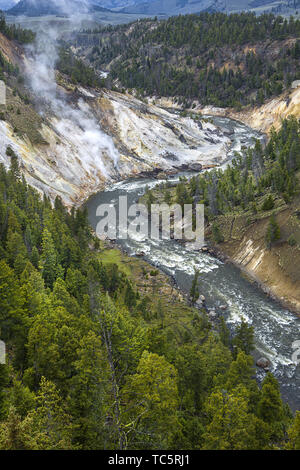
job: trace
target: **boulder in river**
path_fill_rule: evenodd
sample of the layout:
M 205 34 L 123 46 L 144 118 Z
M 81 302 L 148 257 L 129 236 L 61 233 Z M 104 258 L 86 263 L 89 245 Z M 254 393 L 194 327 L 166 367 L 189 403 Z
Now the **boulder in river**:
M 174 165 L 174 169 L 175 168 L 181 171 L 184 171 L 189 169 L 189 165 L 187 164 L 182 164 L 180 165 Z
M 199 172 L 202 171 L 202 164 L 200 163 L 191 163 L 189 166 L 189 168 L 190 170 Z
M 262 357 L 258 359 L 256 363 L 257 366 L 262 368 L 265 369 L 269 369 L 270 365 L 270 361 L 266 358 L 264 357 Z
M 145 256 L 145 252 L 141 251 L 139 252 L 137 252 L 136 255 L 138 257 L 144 257 Z
M 209 311 L 209 316 L 213 319 L 217 317 L 217 315 L 216 311 L 212 310 Z

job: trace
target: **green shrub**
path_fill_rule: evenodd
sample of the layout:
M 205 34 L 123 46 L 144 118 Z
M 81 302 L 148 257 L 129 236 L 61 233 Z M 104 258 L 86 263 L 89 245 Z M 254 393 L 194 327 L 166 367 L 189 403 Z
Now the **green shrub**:
M 213 238 L 216 243 L 222 243 L 224 240 L 224 238 L 219 227 L 215 222 L 212 227 L 212 234 Z
M 16 155 L 14 151 L 11 147 L 10 144 L 8 147 L 7 145 L 6 151 L 6 155 L 10 157 L 16 157 Z
M 157 270 L 151 270 L 150 272 L 150 276 L 154 277 L 158 275 L 159 273 L 159 271 Z
M 293 247 L 294 246 L 298 245 L 297 244 L 297 241 L 292 233 L 288 239 L 288 244 Z

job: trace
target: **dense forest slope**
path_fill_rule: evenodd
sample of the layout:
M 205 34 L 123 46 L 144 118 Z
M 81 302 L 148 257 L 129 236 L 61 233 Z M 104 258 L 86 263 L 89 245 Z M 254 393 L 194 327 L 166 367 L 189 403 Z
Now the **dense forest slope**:
M 71 43 L 77 48 L 77 52 L 98 70 L 107 69 L 110 73 L 110 77 L 120 88 L 135 89 L 138 94 L 145 96 L 151 95 L 176 97 L 178 101 L 189 107 L 197 100 L 203 105 L 211 105 L 223 107 L 232 106 L 238 108 L 250 104 L 263 104 L 266 99 L 280 94 L 291 85 L 292 81 L 300 77 L 299 59 L 300 49 L 299 39 L 300 31 L 300 21 L 292 18 L 288 21 L 272 15 L 263 15 L 258 17 L 250 13 L 227 15 L 219 13 L 202 15 L 189 15 L 171 18 L 165 21 L 145 20 L 136 22 L 129 25 L 103 28 L 98 31 L 84 31 L 72 38 Z
M 204 107 L 199 103 L 194 103 L 193 107 L 185 109 L 184 113 L 187 115 L 193 115 L 197 114 L 202 115 L 222 116 L 231 118 L 244 123 L 248 125 L 252 128 L 269 135 L 272 128 L 279 130 L 282 124 L 282 120 L 290 116 L 294 116 L 298 118 L 300 115 L 300 82 L 295 84 L 295 88 L 291 88 L 285 91 L 280 95 L 276 97 L 268 99 L 263 105 L 248 106 L 240 110 L 233 108 L 222 108 L 209 105 Z M 160 107 L 172 109 L 182 110 L 182 107 L 173 98 L 159 97 L 161 98 L 152 97 L 148 102 L 153 103 Z
M 232 339 L 221 320 L 217 335 L 204 312 L 200 313 L 181 302 L 163 277 L 138 260 L 135 267 L 130 259 L 121 259 L 117 253 L 101 244 L 90 232 L 85 213 L 78 210 L 68 213 L 58 197 L 52 209 L 49 199 L 40 197 L 22 178 L 16 157 L 12 156 L 10 172 L 0 166 L 0 214 L 1 241 L 0 312 L 1 336 L 7 345 L 8 364 L 0 367 L 0 447 L 6 449 L 57 449 L 148 448 L 243 449 L 283 447 L 298 448 L 299 418 L 297 413 L 294 423 L 287 408 L 282 404 L 276 380 L 268 373 L 260 390 L 253 378 L 253 359 L 249 355 L 253 346 L 253 331 L 243 322 Z M 229 421 L 226 431 L 221 425 L 225 415 Z
M 271 138 L 265 150 L 259 156 L 259 148 L 249 157 L 253 160 L 249 167 L 250 177 L 244 166 L 240 167 L 241 174 L 245 174 L 244 189 L 249 188 L 253 182 L 256 187 L 251 197 L 251 189 L 237 204 L 237 210 L 221 210 L 217 218 L 216 224 L 220 229 L 221 236 L 220 240 L 214 239 L 214 243 L 221 241 L 221 250 L 227 254 L 231 259 L 244 268 L 266 287 L 269 292 L 281 300 L 284 304 L 300 313 L 300 278 L 299 274 L 300 252 L 300 225 L 299 212 L 300 208 L 299 185 L 300 151 L 300 130 L 298 121 L 291 118 L 284 122 L 276 135 L 271 129 Z M 239 189 L 239 184 L 236 179 L 235 186 Z M 254 179 L 251 174 L 254 169 Z M 256 175 L 261 172 L 261 177 Z M 225 173 L 224 180 L 224 187 L 226 177 Z
M 141 261 L 134 262 L 103 245 L 91 234 L 84 212 L 72 210 L 69 214 L 58 197 L 52 209 L 49 199 L 40 197 L 21 177 L 16 158 L 12 158 L 9 173 L 0 165 L 0 266 L 0 314 L 1 336 L 7 346 L 7 365 L 0 365 L 0 448 L 7 449 L 241 449 L 299 448 L 299 412 L 293 420 L 288 409 L 281 401 L 277 381 L 268 373 L 260 389 L 254 379 L 253 358 L 249 355 L 253 346 L 253 330 L 244 323 L 237 329 L 235 337 L 231 337 L 223 322 L 214 331 L 204 312 L 197 311 L 183 303 L 164 277 Z
M 15 110 L 10 101 L 1 120 L 1 145 L 4 149 L 6 167 L 0 163 L 0 335 L 6 346 L 7 364 L 0 364 L 0 448 L 9 450 L 86 449 L 299 449 L 300 413 L 292 416 L 288 407 L 282 402 L 277 381 L 269 372 L 260 387 L 253 378 L 255 374 L 251 352 L 253 348 L 253 329 L 243 322 L 232 337 L 222 320 L 212 326 L 204 310 L 196 310 L 179 295 L 165 276 L 142 261 L 127 257 L 96 238 L 89 227 L 86 211 L 73 208 L 68 211 L 58 196 L 52 205 L 46 194 L 41 195 L 26 182 L 24 176 L 28 176 L 24 162 L 9 143 L 25 142 L 25 133 L 30 146 L 33 139 L 40 150 L 50 144 L 42 141 L 43 118 L 36 113 L 30 95 L 23 95 L 26 91 L 18 66 L 9 61 L 9 50 L 1 57 L 1 72 L 8 85 L 10 99 L 16 99 Z M 292 149 L 299 132 L 296 122 L 290 121 L 276 139 L 284 145 L 288 135 L 292 137 Z M 235 193 L 240 172 L 236 169 L 233 175 L 228 174 L 230 194 Z M 286 198 L 293 197 L 293 178 L 283 164 L 289 177 Z M 282 152 L 283 162 L 299 165 L 292 155 Z M 20 128 L 6 133 L 12 122 L 19 123 Z M 17 48 L 21 44 L 11 43 L 11 52 Z M 276 160 L 270 146 L 268 155 Z M 38 167 L 37 160 L 32 159 L 32 165 Z M 271 177 L 264 180 L 266 188 Z M 70 76 L 67 85 L 73 87 Z M 24 115 L 29 123 L 26 129 Z M 247 189 L 250 182 L 244 178 Z M 67 77 L 59 77 L 65 83 Z M 46 159 L 39 166 L 44 167 Z

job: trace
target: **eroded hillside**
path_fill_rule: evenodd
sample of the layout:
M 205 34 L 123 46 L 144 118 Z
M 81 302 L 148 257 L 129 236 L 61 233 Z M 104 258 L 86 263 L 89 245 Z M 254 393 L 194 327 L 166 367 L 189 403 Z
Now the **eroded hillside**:
M 204 165 L 218 164 L 224 160 L 231 145 L 231 140 L 207 120 L 193 119 L 160 109 L 152 104 L 147 105 L 131 96 L 105 90 L 95 90 L 76 87 L 60 75 L 57 79 L 61 85 L 55 86 L 55 93 L 51 98 L 51 106 L 44 102 L 42 93 L 49 93 L 48 89 L 39 94 L 27 85 L 29 79 L 10 77 L 7 88 L 7 105 L 1 109 L 0 134 L 0 159 L 7 167 L 10 163 L 11 153 L 9 147 L 18 158 L 21 168 L 28 182 L 35 187 L 46 192 L 53 198 L 59 194 L 67 204 L 79 203 L 111 181 L 140 173 L 160 169 L 164 171 L 179 167 L 183 164 L 200 163 Z M 18 46 L 1 37 L 1 47 L 9 64 L 17 64 L 23 72 L 36 77 L 39 72 L 35 63 L 26 58 L 23 50 Z M 33 85 L 41 86 L 37 79 Z
M 276 130 L 280 129 L 282 120 L 290 116 L 300 117 L 300 82 L 295 82 L 295 88 L 290 88 L 286 91 L 277 97 L 267 100 L 264 104 L 259 106 L 247 107 L 240 111 L 238 111 L 233 108 L 223 108 L 211 106 L 203 106 L 198 101 L 194 101 L 192 107 L 185 110 L 186 114 L 193 113 L 199 113 L 199 115 L 204 115 L 208 114 L 214 116 L 221 116 L 235 119 L 248 125 L 258 131 L 269 134 L 272 127 Z M 174 99 L 165 97 L 151 97 L 148 102 L 155 103 L 157 106 L 165 108 L 182 109 Z
M 300 70 L 299 66 L 300 48 L 299 38 L 300 24 L 299 20 L 293 18 L 289 21 L 267 14 L 258 17 L 250 13 L 235 15 L 201 13 L 200 15 L 188 15 L 180 17 L 172 17 L 165 21 L 159 21 L 151 19 L 120 26 L 81 31 L 70 38 L 70 43 L 76 52 L 100 72 L 104 70 L 109 73 L 108 82 L 121 89 L 134 90 L 137 95 L 146 96 L 163 96 L 172 97 L 184 107 L 192 107 L 195 100 L 199 101 L 202 106 L 209 105 L 221 107 L 233 107 L 238 110 L 247 105 L 261 105 L 269 98 L 280 95 L 294 80 L 299 79 Z

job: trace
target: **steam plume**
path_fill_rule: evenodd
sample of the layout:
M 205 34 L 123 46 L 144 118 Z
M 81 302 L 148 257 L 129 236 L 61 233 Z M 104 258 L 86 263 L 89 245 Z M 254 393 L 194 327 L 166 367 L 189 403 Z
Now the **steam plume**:
M 58 57 L 57 45 L 58 31 L 53 28 L 46 27 L 44 31 L 38 31 L 35 43 L 28 48 L 28 59 L 26 65 L 27 76 L 31 87 L 35 94 L 40 100 L 45 101 L 57 118 L 55 126 L 57 131 L 76 147 L 77 153 L 82 163 L 83 168 L 91 173 L 95 167 L 100 168 L 103 176 L 107 176 L 107 169 L 105 168 L 104 155 L 108 156 L 116 167 L 119 156 L 111 137 L 104 133 L 97 122 L 88 105 L 84 100 L 80 99 L 76 105 L 71 105 L 67 103 L 66 97 L 63 92 L 58 90 L 55 78 L 55 67 Z M 70 5 L 70 1 L 63 0 L 63 6 L 67 9 Z M 71 17 L 72 25 L 76 21 L 76 17 Z

